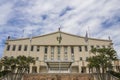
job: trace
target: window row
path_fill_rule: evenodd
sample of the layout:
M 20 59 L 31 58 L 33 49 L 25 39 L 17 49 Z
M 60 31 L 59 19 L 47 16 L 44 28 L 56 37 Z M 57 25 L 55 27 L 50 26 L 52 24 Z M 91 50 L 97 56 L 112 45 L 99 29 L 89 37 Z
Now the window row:
M 15 44 L 14 46 L 13 44 L 12 48 L 11 45 L 7 45 L 7 49 L 5 50 L 10 51 L 11 48 L 13 52 L 14 51 L 17 51 L 15 50 L 21 51 L 23 49 L 25 51 L 29 50 L 28 49 L 28 45 L 23 45 L 25 46 L 20 45 L 19 44 L 17 49 Z M 87 53 L 88 49 L 88 46 L 84 45 L 86 46 L 78 46 L 79 53 L 80 52 L 84 51 L 83 50 L 83 48 L 85 52 L 86 51 Z M 36 46 L 32 45 L 31 44 L 30 51 L 35 51 L 35 48 L 38 53 L 40 50 L 40 46 Z M 55 47 L 56 46 L 51 46 L 51 54 L 54 54 L 55 49 L 54 51 Z M 57 53 L 60 54 L 61 52 L 61 47 L 59 46 L 57 46 Z M 64 53 L 67 54 L 68 50 L 68 46 L 64 46 Z M 48 46 L 45 46 L 44 49 L 44 53 L 47 54 L 48 52 Z M 74 46 L 71 46 L 70 48 L 70 52 L 73 53 L 74 53 Z M 91 45 L 93 46 L 90 46 L 90 49 L 88 50 L 90 50 L 95 47 L 95 46 Z M 105 48 L 105 46 L 101 46 L 101 47 L 100 46 L 96 46 L 98 48 L 102 48 L 102 47 Z M 108 47 L 110 47 L 109 45 Z

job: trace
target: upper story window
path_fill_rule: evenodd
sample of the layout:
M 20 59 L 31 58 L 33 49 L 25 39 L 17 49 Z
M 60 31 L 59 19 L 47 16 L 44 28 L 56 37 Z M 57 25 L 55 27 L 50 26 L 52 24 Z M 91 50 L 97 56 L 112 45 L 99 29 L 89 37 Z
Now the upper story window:
M 108 48 L 111 48 L 110 44 L 109 46 L 108 44 Z
M 74 47 L 71 47 L 71 53 L 74 53 Z
M 48 47 L 46 45 L 44 51 L 46 54 L 48 51 Z
M 44 60 L 47 60 L 47 55 L 44 55 Z
M 91 49 L 95 48 L 93 47 L 95 46 L 91 45 Z
M 11 50 L 10 49 L 10 45 L 7 45 L 7 51 Z
M 104 44 L 102 47 L 105 48 Z
M 37 46 L 37 51 L 40 51 L 40 46 Z
M 82 60 L 82 57 L 80 57 L 80 60 Z
M 88 59 L 88 57 L 86 57 L 86 62 Z
M 82 49 L 82 46 L 79 46 L 79 50 L 81 53 Z
M 39 60 L 39 57 L 36 57 L 36 60 Z
M 54 54 L 54 46 L 51 46 L 51 53 Z
M 27 51 L 27 45 L 24 46 L 24 51 Z
M 58 54 L 60 54 L 60 46 L 58 46 Z
M 13 45 L 13 46 L 12 50 L 15 51 L 16 47 L 16 45 Z
M 18 51 L 21 51 L 22 46 L 20 44 L 18 47 Z
M 31 47 L 31 51 L 33 51 L 34 50 L 34 46 L 32 45 Z
M 100 48 L 99 44 L 98 46 L 97 44 L 97 48 Z
M 85 47 L 85 51 L 88 51 L 88 47 L 86 45 Z
M 64 49 L 64 53 L 67 54 L 67 46 L 65 46 Z

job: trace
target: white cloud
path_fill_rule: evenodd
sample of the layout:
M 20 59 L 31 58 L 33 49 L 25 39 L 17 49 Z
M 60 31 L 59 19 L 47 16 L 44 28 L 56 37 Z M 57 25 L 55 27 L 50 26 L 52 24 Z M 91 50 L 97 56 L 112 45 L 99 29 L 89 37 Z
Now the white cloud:
M 10 3 L 6 3 L 1 5 L 0 6 L 0 25 L 6 24 L 7 20 L 8 20 L 10 15 L 9 14 L 11 13 L 13 5 Z
M 120 31 L 119 27 L 120 23 L 120 21 L 115 21 L 115 19 L 114 17 L 116 16 L 120 18 L 119 13 L 120 15 L 120 11 L 119 0 L 99 0 L 101 1 L 95 0 L 86 0 L 88 1 L 82 0 L 74 0 L 76 1 L 70 0 L 63 0 L 65 1 L 59 0 L 52 0 L 54 1 L 48 0 L 22 0 L 22 2 L 26 2 L 29 3 L 24 6 L 20 6 L 18 7 L 14 5 L 13 13 L 11 14 L 12 8 L 14 3 L 7 3 L 6 5 L 2 5 L 0 8 L 1 13 L 0 14 L 0 25 L 4 24 L 10 28 L 5 28 L 14 31 L 19 30 L 20 32 L 22 28 L 23 29 L 25 30 L 25 36 L 29 36 L 30 33 L 31 35 L 32 29 L 34 33 L 32 34 L 36 35 L 48 33 L 55 31 L 57 31 L 57 30 L 60 25 L 63 27 L 62 30 L 63 31 L 74 34 L 77 34 L 83 36 L 85 35 L 86 30 L 88 30 L 88 25 L 89 27 L 89 32 L 91 37 L 101 38 L 103 39 L 107 39 L 109 35 L 112 37 L 113 41 L 115 44 L 119 43 L 120 39 L 119 37 Z M 18 28 L 19 27 L 13 29 L 13 26 L 12 28 L 8 25 L 6 24 L 6 23 L 8 19 L 13 19 L 8 16 L 12 17 L 11 15 L 14 15 L 16 12 L 17 11 L 23 14 L 17 17 L 22 18 L 29 21 L 26 23 L 24 27 Z M 114 22 L 116 23 L 111 23 L 111 25 L 105 25 L 102 23 L 106 21 Z M 71 8 L 71 10 L 69 10 L 64 13 L 64 12 L 67 7 Z M 115 46 L 116 50 L 119 49 L 120 46 Z M 43 16 L 44 14 L 46 18 L 43 21 Z M 60 15 L 63 11 L 63 15 L 61 17 Z M 117 51 L 119 55 L 120 57 L 120 55 L 119 51 Z M 25 17 L 20 17 L 23 16 Z M 1 29 L 0 31 L 2 31 Z M 38 30 L 40 31 L 37 31 Z

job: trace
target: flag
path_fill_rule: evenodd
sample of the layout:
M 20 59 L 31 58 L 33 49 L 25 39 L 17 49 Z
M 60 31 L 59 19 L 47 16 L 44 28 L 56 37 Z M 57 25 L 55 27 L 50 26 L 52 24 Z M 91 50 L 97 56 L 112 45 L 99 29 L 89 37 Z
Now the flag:
M 88 42 L 88 33 L 86 32 L 85 38 L 85 42 Z
M 10 36 L 8 36 L 8 41 L 10 38 Z
M 112 37 L 108 36 L 108 39 L 111 40 L 111 38 Z

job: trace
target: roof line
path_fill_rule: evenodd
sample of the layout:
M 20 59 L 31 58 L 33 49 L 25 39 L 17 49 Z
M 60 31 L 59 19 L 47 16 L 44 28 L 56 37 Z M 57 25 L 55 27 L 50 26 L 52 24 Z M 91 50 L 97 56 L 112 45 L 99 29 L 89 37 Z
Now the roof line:
M 68 34 L 66 35 L 74 36 L 80 38 L 85 38 L 85 37 L 72 34 L 70 34 L 65 32 L 59 31 L 55 31 L 57 32 L 53 32 L 51 33 L 45 34 L 38 36 L 32 37 L 32 38 L 36 38 L 46 36 L 58 33 Z M 106 41 L 113 41 L 111 40 L 101 39 L 93 38 L 89 38 L 88 36 L 88 40 L 93 40 Z M 9 39 L 8 41 L 23 40 L 30 39 L 30 38 L 21 38 L 17 39 Z

